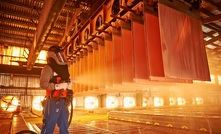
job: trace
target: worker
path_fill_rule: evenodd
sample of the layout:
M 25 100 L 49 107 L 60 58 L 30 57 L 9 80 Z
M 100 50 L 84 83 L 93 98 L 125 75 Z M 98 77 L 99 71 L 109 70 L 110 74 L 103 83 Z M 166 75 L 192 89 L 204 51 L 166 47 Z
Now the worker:
M 48 50 L 47 59 L 47 63 L 44 67 L 41 72 L 40 83 L 40 87 L 44 89 L 46 89 L 46 98 L 43 103 L 43 124 L 41 132 L 41 134 L 53 134 L 56 126 L 56 123 L 59 128 L 59 132 L 62 134 L 68 134 L 68 126 L 69 128 L 68 120 L 69 114 L 68 109 L 68 105 L 72 102 L 69 102 L 73 100 L 68 99 L 67 96 L 69 96 L 73 95 L 72 88 L 72 84 L 70 81 L 69 77 L 68 66 L 63 54 L 61 47 L 57 46 L 51 46 Z

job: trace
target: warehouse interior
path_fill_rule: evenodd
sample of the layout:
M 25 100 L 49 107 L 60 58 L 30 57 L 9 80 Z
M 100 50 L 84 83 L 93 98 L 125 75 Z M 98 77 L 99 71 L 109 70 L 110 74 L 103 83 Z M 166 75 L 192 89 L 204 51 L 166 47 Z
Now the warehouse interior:
M 120 118 L 121 113 L 116 114 L 115 110 L 145 113 L 150 109 L 158 108 L 191 107 L 198 107 L 205 109 L 208 107 L 215 111 L 219 111 L 219 107 L 221 103 L 221 29 L 221 1 L 217 0 L 61 0 L 0 0 L 0 97 L 1 113 L 18 111 L 33 112 L 40 116 L 42 108 L 40 103 L 45 95 L 45 90 L 40 87 L 39 82 L 42 68 L 47 64 L 47 52 L 49 47 L 55 45 L 62 47 L 67 59 L 71 81 L 74 83 L 72 89 L 74 92 L 73 105 L 72 109 L 86 112 L 93 113 L 97 111 L 102 112 L 110 112 L 108 118 Z M 221 132 L 221 130 L 213 128 L 216 132 Z M 130 116 L 125 114 L 125 117 Z

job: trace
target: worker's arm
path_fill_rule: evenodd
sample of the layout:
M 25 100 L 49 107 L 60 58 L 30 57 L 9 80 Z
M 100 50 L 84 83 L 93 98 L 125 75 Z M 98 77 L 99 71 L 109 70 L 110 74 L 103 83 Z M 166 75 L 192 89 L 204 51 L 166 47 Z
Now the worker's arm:
M 40 83 L 40 87 L 44 89 L 48 89 L 51 90 L 49 89 L 54 90 L 55 88 L 55 87 L 54 83 L 50 83 L 50 80 L 53 76 L 53 72 L 50 66 L 46 65 L 42 70 L 41 72 Z

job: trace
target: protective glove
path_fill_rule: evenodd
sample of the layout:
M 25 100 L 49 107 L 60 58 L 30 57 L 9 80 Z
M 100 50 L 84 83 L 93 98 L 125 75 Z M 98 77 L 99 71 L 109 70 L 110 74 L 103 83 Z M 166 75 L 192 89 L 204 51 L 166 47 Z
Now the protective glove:
M 55 84 L 55 90 L 59 90 L 64 89 L 65 91 L 68 87 L 68 83 L 58 83 L 60 84 Z

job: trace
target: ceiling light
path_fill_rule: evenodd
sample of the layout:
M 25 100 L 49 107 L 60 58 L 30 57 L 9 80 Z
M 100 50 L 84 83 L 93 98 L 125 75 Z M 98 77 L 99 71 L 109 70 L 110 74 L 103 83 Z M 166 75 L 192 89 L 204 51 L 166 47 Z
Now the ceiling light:
M 213 49 L 218 48 L 216 46 L 209 44 L 205 46 L 210 49 Z
M 218 41 L 212 42 L 215 44 L 221 46 L 221 41 L 217 40 Z
M 202 29 L 204 33 L 205 32 L 207 33 L 211 31 L 212 31 L 212 30 L 202 25 Z
M 212 35 L 215 37 L 219 36 L 219 33 L 217 32 Z
M 203 39 L 206 41 L 207 41 L 211 39 L 211 37 L 208 37 L 208 36 Z

